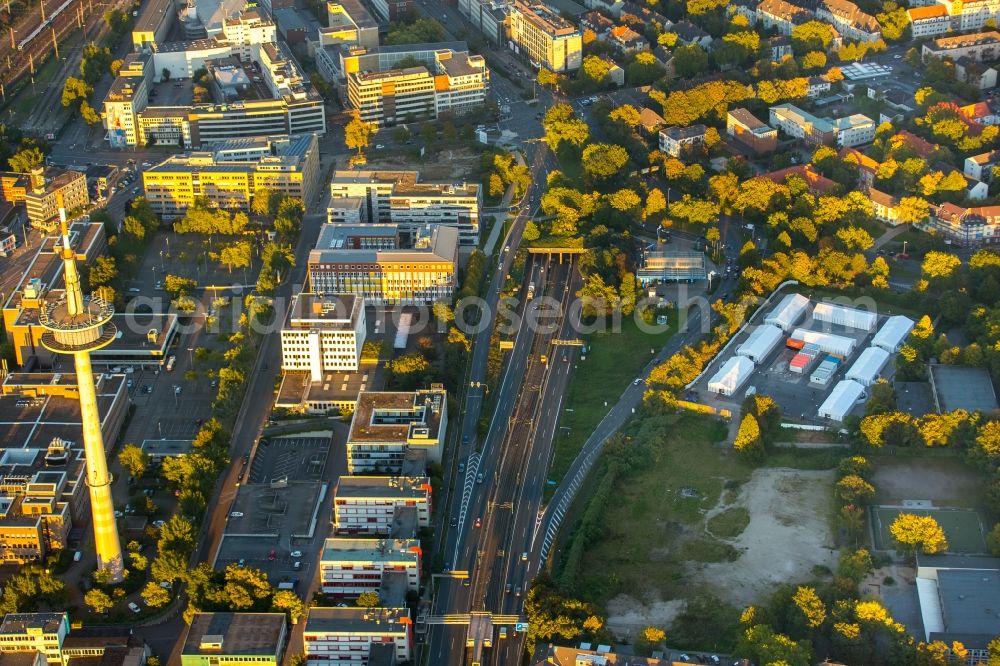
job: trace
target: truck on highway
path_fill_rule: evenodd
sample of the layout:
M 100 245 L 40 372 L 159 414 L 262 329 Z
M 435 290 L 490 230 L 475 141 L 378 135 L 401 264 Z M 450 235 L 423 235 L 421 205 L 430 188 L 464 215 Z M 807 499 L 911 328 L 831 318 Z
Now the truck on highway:
M 530 282 L 528 287 L 527 296 L 527 297 L 530 301 L 534 296 L 535 290 L 535 284 L 534 282 Z
M 165 368 L 167 372 L 171 372 L 173 370 L 176 360 L 175 355 L 170 355 L 167 360 Z

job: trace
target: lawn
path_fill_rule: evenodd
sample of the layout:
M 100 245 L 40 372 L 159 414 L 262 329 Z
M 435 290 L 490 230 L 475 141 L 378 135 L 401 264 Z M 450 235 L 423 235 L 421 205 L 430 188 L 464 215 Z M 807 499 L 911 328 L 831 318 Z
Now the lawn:
M 726 434 L 725 426 L 718 420 L 695 414 L 680 414 L 644 419 L 635 437 L 657 436 L 655 460 L 648 468 L 632 471 L 616 493 L 614 503 L 605 507 L 600 526 L 600 538 L 587 546 L 574 586 L 574 593 L 602 605 L 621 592 L 642 597 L 645 591 L 656 593 L 664 600 L 689 595 L 692 591 L 685 577 L 685 561 L 717 562 L 735 559 L 732 547 L 716 540 L 702 530 L 704 512 L 716 506 L 727 485 L 735 486 L 749 480 L 752 470 L 735 456 L 715 446 Z M 731 531 L 735 531 L 739 512 L 722 520 L 732 520 Z M 580 497 L 577 504 L 585 504 L 588 498 Z
M 635 379 L 650 359 L 649 349 L 659 350 L 677 330 L 677 311 L 671 311 L 667 326 L 660 332 L 652 334 L 640 330 L 632 317 L 623 318 L 619 332 L 600 332 L 592 334 L 587 341 L 589 348 L 585 360 L 578 360 L 570 384 L 560 420 L 550 478 L 559 482 L 586 440 L 629 384 Z

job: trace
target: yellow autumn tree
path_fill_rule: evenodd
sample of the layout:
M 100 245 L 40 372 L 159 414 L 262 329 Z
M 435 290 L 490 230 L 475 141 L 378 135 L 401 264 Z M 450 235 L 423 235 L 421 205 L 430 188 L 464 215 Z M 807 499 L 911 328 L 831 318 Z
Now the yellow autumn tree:
M 758 462 L 764 458 L 764 449 L 759 425 L 756 417 L 752 414 L 748 413 L 742 419 L 734 444 L 734 449 L 742 456 L 748 460 L 754 462 Z
M 810 628 L 816 628 L 823 624 L 826 618 L 826 609 L 825 605 L 816 592 L 814 588 L 806 586 L 799 586 L 793 597 L 793 601 L 798 609 L 803 615 L 806 625 Z
M 943 529 L 932 516 L 924 516 L 908 513 L 900 513 L 890 526 L 890 532 L 897 542 L 908 551 L 919 551 L 926 554 L 932 554 L 944 552 L 949 548 Z

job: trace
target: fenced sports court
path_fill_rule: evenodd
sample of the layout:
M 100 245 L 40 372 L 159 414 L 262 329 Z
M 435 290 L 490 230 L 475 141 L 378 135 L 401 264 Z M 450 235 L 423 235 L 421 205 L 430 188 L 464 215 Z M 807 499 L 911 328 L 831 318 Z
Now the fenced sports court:
M 871 508 L 872 531 L 875 550 L 894 550 L 897 544 L 888 529 L 898 515 L 903 512 L 919 515 L 931 515 L 944 530 L 949 546 L 949 552 L 967 554 L 988 552 L 985 541 L 985 524 L 979 512 L 973 509 L 955 508 L 937 508 L 926 502 L 913 502 L 898 506 L 877 506 Z

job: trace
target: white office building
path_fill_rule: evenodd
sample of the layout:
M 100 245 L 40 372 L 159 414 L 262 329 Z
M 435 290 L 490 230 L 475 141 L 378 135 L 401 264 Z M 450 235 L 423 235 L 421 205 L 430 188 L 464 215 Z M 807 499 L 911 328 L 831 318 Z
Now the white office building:
M 419 592 L 422 553 L 418 539 L 385 539 L 336 537 L 325 539 L 319 566 L 321 587 L 324 594 L 337 598 L 356 598 L 364 592 L 378 591 L 386 572 L 400 572 L 405 575 L 408 591 Z
M 305 292 L 294 295 L 285 326 L 281 329 L 282 371 L 308 371 L 312 382 L 321 382 L 325 372 L 334 371 L 354 372 L 358 370 L 366 332 L 366 325 L 363 298 L 351 295 L 340 295 L 330 296 Z

